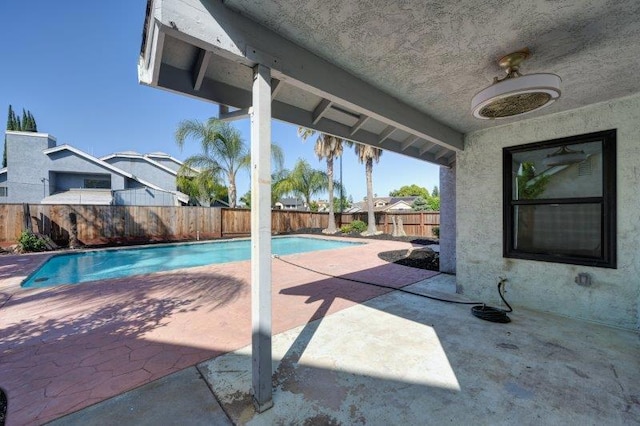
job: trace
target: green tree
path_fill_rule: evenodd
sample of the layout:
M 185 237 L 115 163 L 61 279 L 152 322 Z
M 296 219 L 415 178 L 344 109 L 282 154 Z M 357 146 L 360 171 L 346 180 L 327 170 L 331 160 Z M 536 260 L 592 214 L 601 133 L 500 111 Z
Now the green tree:
M 350 208 L 352 204 L 352 197 L 347 197 L 343 196 L 343 197 L 339 198 L 341 197 L 334 198 L 333 204 L 334 208 L 334 211 L 342 211 L 346 210 Z
M 271 174 L 271 187 L 272 185 L 271 194 L 271 206 L 273 207 L 280 199 L 284 195 L 283 190 L 283 186 L 278 182 L 280 182 L 288 177 L 289 171 L 285 169 L 280 169 Z
M 542 175 L 536 176 L 536 170 L 533 162 L 523 162 L 518 172 L 517 179 L 518 199 L 535 199 L 544 193 L 550 178 L 548 175 Z
M 440 197 L 432 196 L 427 201 L 429 208 L 430 211 L 440 211 Z
M 241 198 L 240 196 L 240 201 L 245 207 L 250 209 L 251 207 L 251 190 L 248 190 Z
M 23 126 L 22 130 L 28 132 L 37 132 L 37 125 L 35 119 L 30 111 L 26 111 L 26 114 L 24 119 L 23 120 Z
M 22 110 L 22 117 L 21 124 L 22 122 L 22 127 L 20 130 L 26 131 L 30 126 L 29 120 L 27 116 L 27 114 L 24 108 Z
M 366 235 L 373 235 L 378 234 L 375 224 L 375 219 L 373 199 L 373 183 L 372 178 L 373 162 L 378 162 L 382 154 L 382 150 L 373 146 L 356 143 L 355 146 L 355 151 L 359 161 L 365 164 L 365 169 L 367 192 L 368 227 L 366 231 L 361 234 Z
M 15 113 L 11 105 L 10 104 L 8 110 L 7 123 L 6 130 L 13 131 L 37 132 L 37 125 L 35 119 L 30 111 L 23 109 L 22 118 L 22 122 L 20 119 Z M 3 152 L 3 163 L 2 167 L 7 167 L 7 157 L 6 134 L 5 136 L 5 142 Z
M 15 130 L 15 119 L 13 110 L 11 105 L 9 105 L 8 112 L 6 130 L 12 131 Z M 3 154 L 3 162 L 2 167 L 6 167 L 7 165 L 7 138 L 5 133 L 4 149 Z
M 389 196 L 394 197 L 403 197 L 418 196 L 423 198 L 426 200 L 431 196 L 426 188 L 414 184 L 410 185 L 406 185 L 401 187 L 400 189 L 394 190 L 389 193 Z
M 327 190 L 329 185 L 327 174 L 321 170 L 313 169 L 305 159 L 298 159 L 298 160 L 291 171 L 283 171 L 282 177 L 274 186 L 276 192 L 282 195 L 289 194 L 294 194 L 302 197 L 308 207 L 311 203 L 311 196 Z
M 338 230 L 335 223 L 334 196 L 334 159 L 340 157 L 343 153 L 343 144 L 347 143 L 352 144 L 340 138 L 334 136 L 319 132 L 303 127 L 298 127 L 298 135 L 304 140 L 318 134 L 314 148 L 315 153 L 319 160 L 326 159 L 326 173 L 328 181 L 328 194 L 329 208 L 328 227 L 322 231 L 327 234 L 335 234 Z
M 435 186 L 434 187 L 431 195 L 434 197 L 439 197 L 439 189 L 437 185 Z
M 419 196 L 414 199 L 412 206 L 411 206 L 413 210 L 418 211 L 425 211 L 430 210 L 429 204 L 427 202 L 423 197 Z
M 200 174 L 195 174 L 190 170 L 185 170 L 181 168 L 178 173 L 177 180 L 177 189 L 182 192 L 188 195 L 190 199 L 189 203 L 193 205 L 210 206 L 215 200 L 219 200 L 228 203 L 228 188 L 216 180 L 215 177 L 206 173 Z
M 184 163 L 187 167 L 200 169 L 200 173 L 207 173 L 212 176 L 225 175 L 228 191 L 229 206 L 235 209 L 237 193 L 236 178 L 239 169 L 250 167 L 250 150 L 237 129 L 228 123 L 219 120 L 211 117 L 206 123 L 196 120 L 185 120 L 180 123 L 175 133 L 176 144 L 182 149 L 186 139 L 191 138 L 200 142 L 201 148 L 201 153 L 187 158 Z M 272 159 L 279 169 L 283 162 L 283 152 L 277 145 L 272 144 Z

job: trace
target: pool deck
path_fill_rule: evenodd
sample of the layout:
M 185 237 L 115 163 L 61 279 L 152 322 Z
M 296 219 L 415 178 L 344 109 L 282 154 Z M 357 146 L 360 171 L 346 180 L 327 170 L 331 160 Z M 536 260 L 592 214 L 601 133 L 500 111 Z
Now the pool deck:
M 22 289 L 19 283 L 51 255 L 47 254 L 0 257 L 0 351 L 0 386 L 9 394 L 7 425 L 42 424 L 247 345 L 250 341 L 250 262 L 246 261 L 67 286 L 38 289 Z M 273 333 L 278 334 L 389 292 L 388 290 L 325 276 L 273 259 Z M 333 275 L 399 287 L 413 283 L 438 274 L 433 272 L 390 264 L 378 258 L 378 252 L 408 248 L 412 244 L 387 241 L 370 241 L 366 244 L 328 251 L 286 256 L 287 260 Z

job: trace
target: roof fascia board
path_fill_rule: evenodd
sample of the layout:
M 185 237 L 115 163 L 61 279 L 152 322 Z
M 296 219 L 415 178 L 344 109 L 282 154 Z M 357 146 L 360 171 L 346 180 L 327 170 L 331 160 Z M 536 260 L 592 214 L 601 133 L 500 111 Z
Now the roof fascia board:
M 116 153 L 101 158 L 99 159 L 106 162 L 108 160 L 114 158 L 140 159 L 145 161 L 177 177 L 177 172 L 161 164 L 150 158 L 143 155 L 123 154 Z
M 463 150 L 463 134 L 406 104 L 268 29 L 228 8 L 220 0 L 163 0 L 158 8 L 152 8 L 153 18 L 148 20 L 148 25 L 158 25 L 157 30 L 250 67 L 258 63 L 272 68 L 274 77 L 340 105 L 353 109 L 372 118 L 450 149 Z M 159 77 L 154 76 L 161 64 L 155 63 L 139 72 L 141 83 L 159 85 Z M 151 49 L 150 55 L 157 55 L 160 45 L 152 43 L 147 49 Z
M 445 166 L 450 166 L 445 159 L 436 159 L 433 154 L 426 153 L 417 156 L 417 150 L 407 149 L 403 150 L 401 142 L 387 139 L 378 145 L 379 135 L 362 129 L 351 135 L 351 127 L 328 119 L 323 119 L 313 124 L 313 113 L 282 102 L 275 100 L 272 103 L 272 117 L 284 121 L 292 121 L 300 126 L 336 136 L 341 138 L 374 146 L 393 152 Z M 206 94 L 207 98 L 219 104 L 230 105 L 241 109 L 250 107 L 252 100 L 251 92 L 216 81 L 205 80 L 200 90 L 196 92 L 191 85 L 191 75 L 189 71 L 165 65 L 160 75 L 159 82 L 161 88 L 174 87 L 171 91 L 195 97 L 202 93 Z

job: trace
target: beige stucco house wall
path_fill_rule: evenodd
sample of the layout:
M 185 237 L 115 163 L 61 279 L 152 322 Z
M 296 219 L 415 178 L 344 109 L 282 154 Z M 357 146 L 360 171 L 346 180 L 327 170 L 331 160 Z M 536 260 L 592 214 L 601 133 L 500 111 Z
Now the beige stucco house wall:
M 632 96 L 565 112 L 499 126 L 468 134 L 465 141 L 466 148 L 457 156 L 456 207 L 457 231 L 457 280 L 459 289 L 466 294 L 494 304 L 499 302 L 496 287 L 498 276 L 508 277 L 507 298 L 516 307 L 524 307 L 634 330 L 640 327 L 640 96 Z M 601 268 L 526 260 L 503 258 L 502 187 L 502 148 L 517 145 L 600 131 L 617 128 L 617 269 Z M 573 281 L 580 271 L 591 275 L 593 282 L 590 287 L 579 286 Z

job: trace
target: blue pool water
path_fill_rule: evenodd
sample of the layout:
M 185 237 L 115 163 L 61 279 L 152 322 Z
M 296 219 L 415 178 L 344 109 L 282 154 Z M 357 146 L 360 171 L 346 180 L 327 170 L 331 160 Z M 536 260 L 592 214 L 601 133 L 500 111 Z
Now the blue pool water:
M 202 243 L 180 244 L 124 249 L 114 249 L 64 254 L 53 256 L 23 282 L 22 287 L 46 287 L 64 284 L 75 284 L 90 281 L 109 279 L 176 269 L 245 260 L 250 260 L 251 240 L 231 240 Z M 282 255 L 340 248 L 361 243 L 356 243 L 301 237 L 279 237 L 272 239 L 272 253 Z

